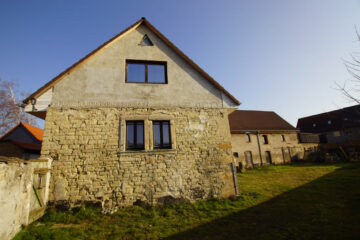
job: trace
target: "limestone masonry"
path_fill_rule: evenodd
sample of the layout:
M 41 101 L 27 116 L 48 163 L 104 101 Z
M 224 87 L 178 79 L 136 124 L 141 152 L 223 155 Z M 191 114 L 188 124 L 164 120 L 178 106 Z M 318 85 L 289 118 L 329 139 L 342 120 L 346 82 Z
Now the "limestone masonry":
M 233 160 L 227 109 L 187 109 L 183 108 L 167 109 L 106 108 L 86 109 L 61 109 L 49 108 L 47 114 L 42 151 L 42 156 L 48 156 L 54 159 L 52 169 L 52 179 L 50 187 L 50 201 L 67 201 L 72 205 L 85 201 L 98 201 L 106 206 L 125 205 L 133 204 L 137 199 L 151 204 L 156 204 L 158 200 L 164 197 L 181 198 L 192 201 L 212 197 L 226 197 L 234 194 L 234 188 L 230 164 Z M 124 134 L 125 129 L 124 122 L 130 119 L 145 120 L 145 151 L 125 151 Z M 172 149 L 167 150 L 152 150 L 151 124 L 154 119 L 170 119 L 172 134 Z

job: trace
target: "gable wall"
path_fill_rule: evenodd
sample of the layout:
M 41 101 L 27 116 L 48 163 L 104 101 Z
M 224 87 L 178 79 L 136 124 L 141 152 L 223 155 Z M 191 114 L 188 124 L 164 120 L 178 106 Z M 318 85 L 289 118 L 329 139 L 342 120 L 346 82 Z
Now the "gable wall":
M 99 52 L 87 60 L 70 73 L 66 75 L 55 85 L 54 90 L 52 103 L 56 106 L 60 105 L 75 105 L 79 103 L 86 104 L 114 104 L 130 106 L 147 106 L 160 107 L 164 106 L 203 107 L 236 107 L 234 103 L 211 84 L 163 42 L 157 37 L 145 26 L 141 25 L 137 29 L 133 30 L 111 43 Z M 168 84 L 147 84 L 125 83 L 125 67 L 126 59 L 167 61 Z M 141 46 L 139 44 L 143 38 L 144 34 L 148 35 L 155 46 Z

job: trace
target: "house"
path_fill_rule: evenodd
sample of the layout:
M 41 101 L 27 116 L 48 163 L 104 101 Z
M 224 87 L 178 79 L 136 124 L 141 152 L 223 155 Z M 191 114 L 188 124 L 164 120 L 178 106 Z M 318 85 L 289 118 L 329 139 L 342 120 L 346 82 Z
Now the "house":
M 40 153 L 43 134 L 43 130 L 23 122 L 21 122 L 6 133 L 0 138 L 0 156 L 15 157 L 21 158 L 26 160 L 31 159 L 35 159 L 40 157 Z
M 327 156 L 326 159 L 332 158 L 337 156 L 341 159 L 356 160 L 360 160 L 360 105 L 353 106 L 332 111 L 305 117 L 298 119 L 297 128 L 299 128 L 302 133 L 318 137 L 321 149 L 333 156 Z
M 227 91 L 172 43 L 144 18 L 143 18 L 105 43 L 47 83 L 24 100 L 26 112 L 46 120 L 41 156 L 53 158 L 49 199 L 57 203 L 68 204 L 73 206 L 84 201 L 101 202 L 103 206 L 130 205 L 140 201 L 150 204 L 155 204 L 172 199 L 178 199 L 192 201 L 213 197 L 227 197 L 235 193 L 233 175 L 230 165 L 233 161 L 231 149 L 231 141 L 228 114 L 235 110 L 240 103 Z
M 332 144 L 336 143 L 355 142 L 353 141 L 360 142 L 360 105 L 356 105 L 350 107 L 344 108 L 337 110 L 314 115 L 298 119 L 297 128 L 301 129 L 301 132 L 317 134 L 320 136 L 320 142 Z
M 303 158 L 303 146 L 299 145 L 297 135 L 299 131 L 274 112 L 270 111 L 237 110 L 229 115 L 229 119 L 231 134 L 233 154 L 235 161 L 243 167 L 246 168 L 251 168 L 255 166 L 259 166 L 271 164 L 278 164 L 287 163 L 294 159 Z

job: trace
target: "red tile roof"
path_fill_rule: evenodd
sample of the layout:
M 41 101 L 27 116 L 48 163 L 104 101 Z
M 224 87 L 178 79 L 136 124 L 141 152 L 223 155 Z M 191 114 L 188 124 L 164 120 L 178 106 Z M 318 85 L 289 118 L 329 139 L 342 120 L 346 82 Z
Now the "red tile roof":
M 231 132 L 242 131 L 262 131 L 260 130 L 269 131 L 296 131 L 298 130 L 274 112 L 270 111 L 264 111 L 242 110 L 237 110 L 229 115 L 229 119 L 230 127 Z

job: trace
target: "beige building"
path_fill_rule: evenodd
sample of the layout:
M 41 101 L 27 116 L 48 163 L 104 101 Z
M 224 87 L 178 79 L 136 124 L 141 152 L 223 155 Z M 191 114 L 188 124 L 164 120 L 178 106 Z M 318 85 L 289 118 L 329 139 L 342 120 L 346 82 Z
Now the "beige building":
M 229 93 L 167 39 L 145 19 L 141 19 L 76 63 L 24 100 L 26 111 L 46 120 L 41 155 L 53 158 L 52 175 L 50 186 L 50 201 L 75 205 L 84 201 L 101 202 L 104 206 L 127 205 L 140 201 L 152 204 L 177 199 L 193 201 L 213 197 L 226 197 L 235 194 L 233 176 L 230 165 L 233 162 L 228 114 L 235 110 L 240 103 Z
M 232 142 L 233 154 L 235 161 L 243 167 L 250 168 L 263 165 L 288 163 L 292 160 L 302 158 L 304 154 L 304 147 L 298 143 L 298 130 L 291 125 L 274 112 L 264 111 L 259 111 L 237 110 L 229 115 Z

